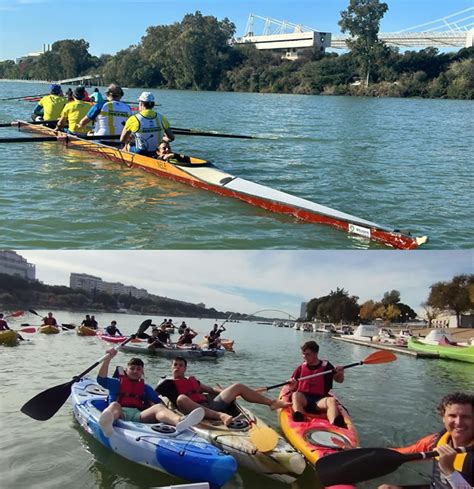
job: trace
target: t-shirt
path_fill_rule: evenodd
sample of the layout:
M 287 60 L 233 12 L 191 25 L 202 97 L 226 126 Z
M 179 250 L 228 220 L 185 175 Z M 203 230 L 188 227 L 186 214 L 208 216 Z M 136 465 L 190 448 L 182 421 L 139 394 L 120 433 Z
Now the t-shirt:
M 90 108 L 90 104 L 86 102 L 78 100 L 74 100 L 74 101 L 67 103 L 61 113 L 61 118 L 66 117 L 68 121 L 68 131 L 74 133 L 85 134 L 91 129 L 91 125 L 87 125 L 86 127 L 82 128 L 77 125 L 87 114 Z

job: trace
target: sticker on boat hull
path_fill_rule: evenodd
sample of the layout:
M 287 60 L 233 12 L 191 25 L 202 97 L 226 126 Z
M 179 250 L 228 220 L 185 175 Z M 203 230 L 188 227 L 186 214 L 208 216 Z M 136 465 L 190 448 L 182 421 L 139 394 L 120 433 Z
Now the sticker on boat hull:
M 349 224 L 348 231 L 350 233 L 351 233 L 366 237 L 370 239 L 371 237 L 371 233 L 370 229 L 353 224 Z

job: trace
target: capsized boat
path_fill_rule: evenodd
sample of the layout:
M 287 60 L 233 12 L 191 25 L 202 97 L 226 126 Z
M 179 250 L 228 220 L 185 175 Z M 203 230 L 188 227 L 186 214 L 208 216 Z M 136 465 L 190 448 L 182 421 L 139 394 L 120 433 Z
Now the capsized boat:
M 351 420 L 347 411 L 342 404 L 338 403 L 340 413 L 343 421 L 337 426 L 330 423 L 324 414 L 314 414 L 304 413 L 304 421 L 300 422 L 293 421 L 292 414 L 293 412 L 291 407 L 280 409 L 279 414 L 279 421 L 281 429 L 287 439 L 293 447 L 303 454 L 306 459 L 313 467 L 317 460 L 325 456 L 344 449 L 358 448 L 358 437 L 356 429 Z M 284 386 L 280 393 L 280 399 L 287 401 L 291 401 L 291 391 L 288 386 Z M 333 486 L 339 489 L 353 487 L 351 486 Z
M 437 353 L 440 358 L 465 362 L 474 363 L 474 346 L 467 346 L 444 344 L 430 344 L 424 343 L 417 338 L 411 337 L 408 341 L 408 349 L 419 352 Z
M 429 240 L 426 236 L 416 237 L 389 226 L 382 225 L 325 206 L 314 202 L 243 179 L 223 171 L 208 161 L 193 157 L 187 157 L 166 161 L 132 153 L 102 144 L 94 140 L 87 140 L 64 134 L 58 136 L 58 140 L 70 148 L 86 151 L 116 162 L 123 163 L 130 167 L 136 167 L 159 176 L 180 182 L 224 196 L 234 198 L 275 213 L 289 215 L 308 222 L 328 225 L 353 235 L 378 242 L 399 249 L 415 249 Z M 31 124 L 25 121 L 16 121 L 11 124 L 25 130 L 46 135 L 57 136 L 53 130 L 45 126 Z
M 150 348 L 148 344 L 142 345 L 133 345 L 127 344 L 120 348 L 123 351 L 140 355 L 143 354 L 154 355 L 169 358 L 183 357 L 187 359 L 208 360 L 212 360 L 223 357 L 226 350 L 223 348 L 214 349 L 202 348 L 196 345 L 189 347 L 182 347 L 174 345 L 167 347 L 158 348 L 154 347 Z
M 107 405 L 107 399 L 108 391 L 91 379 L 85 378 L 73 384 L 72 389 L 72 401 L 74 416 L 82 428 L 107 448 L 135 463 L 194 482 L 208 482 L 212 488 L 216 489 L 224 485 L 235 473 L 237 466 L 235 459 L 231 456 L 223 452 L 190 430 L 177 434 L 174 427 L 163 423 L 149 424 L 119 420 L 114 423 L 113 433 L 108 439 L 104 434 L 98 422 L 101 412 Z

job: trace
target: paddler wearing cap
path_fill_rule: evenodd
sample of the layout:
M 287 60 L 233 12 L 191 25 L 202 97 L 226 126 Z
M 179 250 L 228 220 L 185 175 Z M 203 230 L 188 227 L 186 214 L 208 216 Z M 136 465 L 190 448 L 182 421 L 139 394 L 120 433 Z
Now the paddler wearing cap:
M 91 126 L 80 127 L 79 123 L 86 115 L 91 107 L 90 103 L 84 102 L 85 94 L 85 87 L 79 86 L 75 88 L 73 95 L 74 99 L 72 102 L 68 102 L 64 107 L 62 111 L 56 127 L 57 130 L 62 130 L 67 127 L 65 131 L 71 134 L 82 135 L 87 134 Z
M 174 135 L 170 128 L 168 120 L 162 115 L 153 110 L 155 103 L 154 95 L 150 92 L 143 92 L 138 99 L 139 103 L 139 113 L 131 116 L 126 122 L 121 135 L 120 140 L 124 147 L 127 151 L 148 156 L 156 156 L 156 152 L 159 145 L 162 141 L 168 143 L 175 139 Z M 134 135 L 134 141 L 131 140 Z
M 97 103 L 88 111 L 86 116 L 80 121 L 79 126 L 83 128 L 94 122 L 94 126 L 93 135 L 119 135 L 121 134 L 127 120 L 132 113 L 131 108 L 121 100 L 124 93 L 121 87 L 116 84 L 110 84 L 106 92 L 106 100 Z
M 41 98 L 35 107 L 31 117 L 33 121 L 38 121 L 42 120 L 47 121 L 56 121 L 59 117 L 67 101 L 64 96 L 60 85 L 54 83 L 50 85 L 49 90 L 50 94 Z M 47 125 L 51 128 L 51 124 L 45 124 Z M 55 123 L 52 124 L 53 128 Z

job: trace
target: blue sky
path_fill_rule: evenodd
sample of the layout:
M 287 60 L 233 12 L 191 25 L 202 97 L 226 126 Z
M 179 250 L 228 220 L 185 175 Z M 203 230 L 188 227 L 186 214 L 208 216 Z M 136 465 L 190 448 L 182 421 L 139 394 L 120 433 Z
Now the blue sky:
M 41 51 L 43 44 L 49 44 L 62 39 L 84 39 L 90 43 L 90 52 L 95 55 L 112 54 L 130 45 L 139 43 L 148 26 L 167 24 L 182 20 L 184 15 L 198 10 L 207 15 L 212 15 L 220 19 L 227 17 L 236 24 L 238 36 L 243 35 L 250 12 L 262 16 L 304 25 L 323 31 L 337 33 L 340 11 L 347 7 L 348 0 L 177 0 L 0 0 L 0 60 L 13 59 L 28 53 Z M 382 31 L 396 31 L 438 19 L 473 6 L 473 0 L 387 0 L 389 9 L 382 22 Z M 263 24 L 257 24 L 261 30 Z
M 195 303 L 204 302 L 207 307 L 250 314 L 262 309 L 279 309 L 298 317 L 300 303 L 309 299 L 325 295 L 339 286 L 360 298 L 359 304 L 369 299 L 380 300 L 385 292 L 393 289 L 400 290 L 401 300 L 417 311 L 421 310 L 420 303 L 426 300 L 430 285 L 438 281 L 448 281 L 458 274 L 473 273 L 474 250 L 404 252 L 398 251 L 141 251 L 17 251 L 30 262 L 36 264 L 37 278 L 47 284 L 69 285 L 69 272 L 88 273 L 98 276 L 107 281 L 116 281 L 146 289 L 152 293 Z

